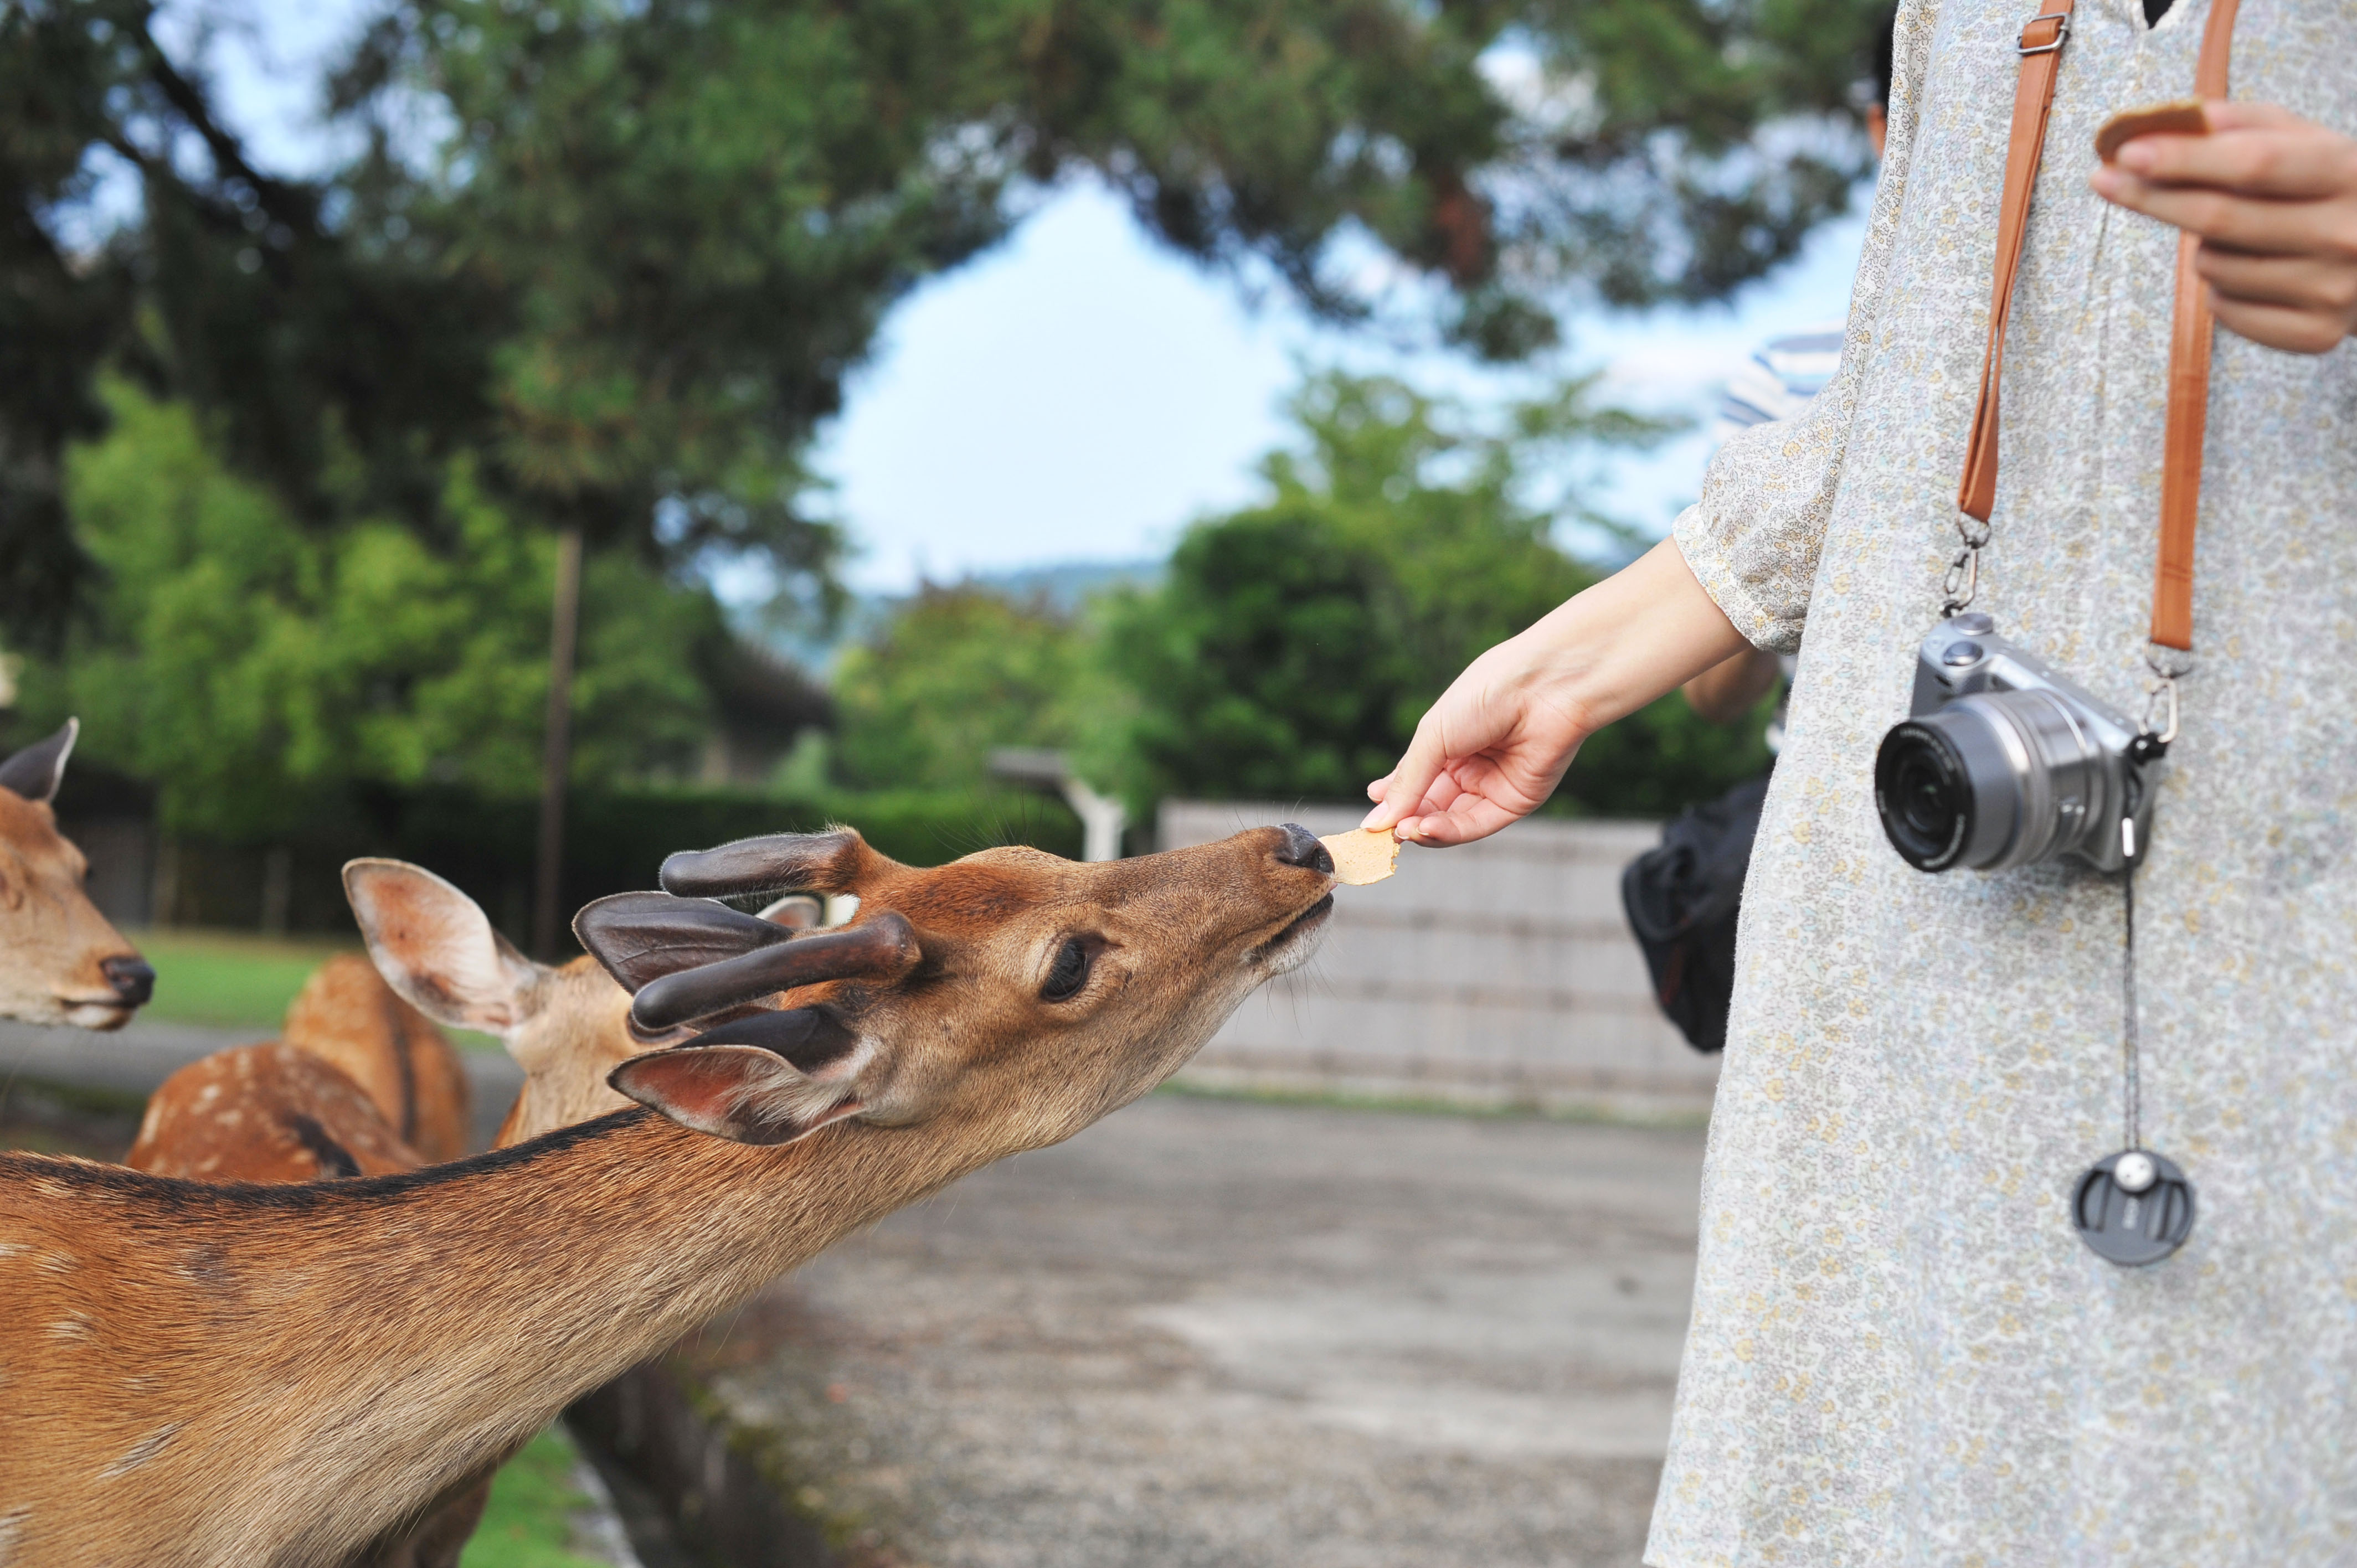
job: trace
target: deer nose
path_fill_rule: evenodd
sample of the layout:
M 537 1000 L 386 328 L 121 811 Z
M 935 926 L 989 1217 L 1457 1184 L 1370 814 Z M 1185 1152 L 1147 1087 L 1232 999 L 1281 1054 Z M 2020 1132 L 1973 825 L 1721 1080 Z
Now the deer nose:
M 1278 827 L 1284 839 L 1275 851 L 1275 856 L 1280 863 L 1331 875 L 1335 873 L 1335 866 L 1329 852 L 1321 841 L 1305 827 L 1287 822 Z
M 100 969 L 124 1006 L 137 1007 L 145 1004 L 151 999 L 156 975 L 151 964 L 135 955 L 118 955 L 101 960 Z

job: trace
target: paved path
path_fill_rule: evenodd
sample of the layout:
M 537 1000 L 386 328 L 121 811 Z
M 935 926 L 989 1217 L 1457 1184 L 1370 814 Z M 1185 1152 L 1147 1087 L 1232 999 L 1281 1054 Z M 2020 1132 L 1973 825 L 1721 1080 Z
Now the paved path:
M 0 1020 L 0 1089 L 17 1079 L 59 1083 L 145 1096 L 174 1070 L 213 1051 L 273 1037 L 267 1029 L 231 1029 L 135 1019 L 123 1029 L 110 1034 Z M 468 1049 L 460 1053 L 471 1083 L 476 1145 L 488 1147 L 522 1085 L 522 1071 L 503 1051 Z
M 1635 1563 L 1656 1477 L 1691 1287 L 1701 1133 L 1163 1097 L 1130 1108 L 1067 1144 L 996 1166 L 812 1262 L 697 1351 L 738 1423 L 767 1432 L 776 1465 L 805 1506 L 896 1560 L 957 1568 L 1486 1568 Z

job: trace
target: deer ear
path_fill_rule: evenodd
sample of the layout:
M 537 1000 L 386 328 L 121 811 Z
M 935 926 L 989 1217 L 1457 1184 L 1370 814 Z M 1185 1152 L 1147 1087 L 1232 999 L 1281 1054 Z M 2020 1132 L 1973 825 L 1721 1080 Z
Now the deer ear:
M 342 872 L 349 900 L 378 971 L 396 993 L 438 1023 L 507 1036 L 526 1022 L 541 1005 L 545 968 L 522 955 L 494 929 L 475 901 L 439 876 L 414 865 L 392 859 L 362 858 L 348 862 Z
M 700 1036 L 697 1041 L 629 1059 L 614 1069 L 608 1081 L 618 1092 L 695 1132 L 748 1144 L 775 1145 L 795 1141 L 829 1123 L 856 1114 L 862 1108 L 846 1070 L 806 1073 L 778 1054 L 757 1045 L 720 1043 Z
M 78 737 L 79 718 L 69 718 L 59 731 L 0 761 L 0 788 L 5 788 L 27 800 L 47 803 L 53 800 L 62 779 L 66 764 Z

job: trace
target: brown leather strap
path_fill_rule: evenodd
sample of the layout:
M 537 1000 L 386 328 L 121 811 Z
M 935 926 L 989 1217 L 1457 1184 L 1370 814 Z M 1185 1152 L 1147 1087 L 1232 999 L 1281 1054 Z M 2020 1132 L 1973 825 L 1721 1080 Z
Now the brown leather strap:
M 2042 0 L 2041 10 L 2023 27 L 2019 38 L 2020 68 L 1999 210 L 1988 337 L 1978 398 L 1957 503 L 1961 511 L 1986 524 L 1995 499 L 1998 449 L 1998 403 L 2003 343 L 2022 251 L 2031 193 L 2041 157 L 2061 51 L 2068 36 L 2073 0 Z
M 2160 522 L 2150 640 L 2161 646 L 2190 651 L 2194 560 L 2213 323 L 2208 290 L 2193 266 L 2201 241 L 2191 232 L 2179 233 L 2160 499 Z M 2205 102 L 2223 99 L 2228 91 L 2231 43 L 2238 0 L 2212 0 L 2197 69 L 2195 94 Z

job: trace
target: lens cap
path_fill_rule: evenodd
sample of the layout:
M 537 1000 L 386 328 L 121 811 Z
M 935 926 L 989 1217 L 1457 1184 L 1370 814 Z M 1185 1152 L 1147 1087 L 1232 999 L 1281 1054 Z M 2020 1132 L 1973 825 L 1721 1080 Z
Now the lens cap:
M 2112 1263 L 2133 1267 L 2157 1262 L 2173 1254 L 2190 1236 L 2196 1216 L 2194 1187 L 2171 1160 L 2152 1151 L 2131 1149 L 2104 1158 L 2080 1177 L 2072 1200 L 2072 1219 L 2083 1241 L 2095 1252 Z

